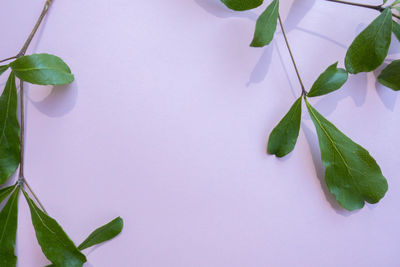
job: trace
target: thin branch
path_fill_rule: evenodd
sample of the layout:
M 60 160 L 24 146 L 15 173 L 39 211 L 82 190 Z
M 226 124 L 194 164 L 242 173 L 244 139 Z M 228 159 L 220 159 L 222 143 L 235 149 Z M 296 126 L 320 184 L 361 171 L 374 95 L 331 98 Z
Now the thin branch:
M 356 6 L 366 8 L 372 9 L 381 12 L 386 9 L 380 5 L 371 5 L 358 3 L 345 1 L 339 0 L 326 0 L 326 1 L 343 4 L 348 5 Z M 392 16 L 398 19 L 400 19 L 400 16 L 396 14 L 392 14 Z
M 286 45 L 288 49 L 292 62 L 298 78 L 299 82 L 301 86 L 302 91 L 302 95 L 306 95 L 307 93 L 307 91 L 306 91 L 300 75 L 298 69 L 292 52 L 286 35 L 283 25 L 280 15 L 281 14 L 278 14 L 278 18 L 281 29 L 285 40 Z
M 47 214 L 47 212 L 43 205 L 40 201 L 39 199 L 34 192 L 27 181 L 23 178 L 21 181 L 27 188 L 40 207 L 43 211 L 44 212 Z
M 17 58 L 17 56 L 13 56 L 2 60 L 0 60 L 0 63 L 13 59 Z

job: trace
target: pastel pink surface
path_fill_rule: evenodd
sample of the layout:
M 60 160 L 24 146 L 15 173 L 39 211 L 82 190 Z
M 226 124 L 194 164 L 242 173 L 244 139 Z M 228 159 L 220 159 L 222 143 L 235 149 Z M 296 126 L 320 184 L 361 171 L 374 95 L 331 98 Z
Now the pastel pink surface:
M 125 229 L 117 239 L 87 251 L 89 266 L 188 267 L 299 266 L 352 267 L 399 266 L 400 234 L 400 185 L 398 149 L 400 145 L 400 112 L 397 93 L 376 83 L 377 72 L 352 76 L 340 91 L 312 100 L 316 108 L 350 137 L 368 149 L 381 166 L 389 184 L 388 195 L 377 205 L 366 205 L 362 210 L 350 213 L 341 209 L 327 192 L 314 126 L 305 112 L 296 151 L 282 160 L 265 154 L 268 134 L 301 92 L 280 31 L 271 45 L 263 49 L 249 48 L 257 15 L 266 7 L 243 13 L 230 12 L 218 0 L 116 1 L 56 1 L 32 44 L 29 53 L 51 53 L 62 57 L 71 67 L 76 79 L 72 85 L 55 88 L 29 85 L 27 91 L 26 176 L 51 215 L 58 220 L 76 243 L 82 241 L 92 230 L 117 216 L 125 218 Z M 280 9 L 298 66 L 308 89 L 326 67 L 337 61 L 342 67 L 346 49 L 353 39 L 378 13 L 370 10 L 314 0 L 282 1 Z M 0 2 L 1 43 L 0 58 L 14 55 L 22 45 L 42 8 L 43 0 L 16 0 Z M 42 266 L 48 263 L 36 242 L 27 206 L 21 197 L 18 242 L 19 266 Z M 395 39 L 388 58 L 399 58 L 400 46 Z

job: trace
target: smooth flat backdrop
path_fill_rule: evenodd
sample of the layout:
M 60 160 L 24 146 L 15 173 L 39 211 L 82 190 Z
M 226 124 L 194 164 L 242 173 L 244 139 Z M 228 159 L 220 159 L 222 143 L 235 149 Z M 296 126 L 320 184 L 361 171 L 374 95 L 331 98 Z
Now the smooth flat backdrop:
M 56 0 L 31 46 L 29 53 L 47 52 L 60 56 L 69 64 L 77 80 L 72 85 L 54 88 L 29 85 L 27 92 L 27 127 L 26 176 L 50 214 L 57 219 L 75 242 L 79 243 L 95 228 L 120 215 L 125 219 L 124 233 L 114 240 L 88 251 L 88 266 L 101 267 L 320 267 L 391 267 L 400 266 L 400 189 L 399 158 L 400 106 L 398 94 L 376 83 L 377 72 L 352 76 L 340 91 L 312 100 L 316 108 L 350 137 L 369 150 L 382 168 L 390 187 L 386 197 L 377 205 L 366 205 L 361 211 L 349 212 L 342 210 L 327 192 L 314 126 L 304 111 L 302 128 L 295 151 L 282 160 L 265 153 L 268 135 L 301 92 L 280 31 L 271 45 L 263 49 L 250 48 L 256 17 L 267 6 L 243 13 L 232 13 L 217 0 L 182 0 L 156 1 Z M 379 14 L 375 11 L 317 0 L 282 1 L 280 9 L 301 74 L 308 89 L 326 67 L 337 61 L 342 67 L 346 49 L 357 34 Z M 15 55 L 24 42 L 43 6 L 43 0 L 0 1 L 0 58 Z M 42 266 L 48 263 L 37 244 L 26 203 L 21 197 L 17 253 L 20 267 Z M 400 58 L 400 45 L 395 40 L 388 58 Z

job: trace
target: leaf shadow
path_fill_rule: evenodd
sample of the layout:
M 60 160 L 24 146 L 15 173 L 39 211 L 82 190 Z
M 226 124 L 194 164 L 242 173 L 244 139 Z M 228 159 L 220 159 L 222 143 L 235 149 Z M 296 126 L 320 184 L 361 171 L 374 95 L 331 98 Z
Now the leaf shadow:
M 380 83 L 379 82 L 377 78 L 381 72 L 390 62 L 384 62 L 380 67 L 373 72 L 376 79 L 375 87 L 378 95 L 380 99 L 384 105 L 388 110 L 392 111 L 394 110 L 397 99 L 398 92 L 395 91 L 385 86 Z
M 328 202 L 336 213 L 345 217 L 352 215 L 359 212 L 359 210 L 353 211 L 348 211 L 341 207 L 338 203 L 334 197 L 330 192 L 326 184 L 325 179 L 325 170 L 322 163 L 320 156 L 320 150 L 317 136 L 306 124 L 302 122 L 301 127 L 305 135 L 307 141 L 310 148 L 311 154 L 315 169 L 317 178 L 319 179 L 320 184 L 325 196 L 326 201 Z
M 75 106 L 77 101 L 78 95 L 78 87 L 76 82 L 68 85 L 56 86 L 51 86 L 51 92 L 43 100 L 39 101 L 35 101 L 29 98 L 30 103 L 34 106 L 41 112 L 46 115 L 50 117 L 60 117 L 65 115 L 69 113 Z
M 254 84 L 262 82 L 265 78 L 268 73 L 271 64 L 272 58 L 272 53 L 276 45 L 274 40 L 268 47 L 265 47 L 263 52 L 261 56 L 252 71 L 250 75 L 248 83 L 245 85 L 248 87 L 252 84 Z

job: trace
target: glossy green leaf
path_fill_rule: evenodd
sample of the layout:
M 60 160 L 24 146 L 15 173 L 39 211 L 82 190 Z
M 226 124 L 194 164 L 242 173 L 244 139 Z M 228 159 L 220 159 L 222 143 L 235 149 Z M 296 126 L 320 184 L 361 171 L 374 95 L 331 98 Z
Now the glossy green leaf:
M 86 258 L 77 248 L 58 223 L 54 219 L 50 217 L 37 207 L 33 200 L 29 198 L 26 192 L 23 192 L 28 203 L 30 209 L 32 221 L 36 234 L 37 239 L 45 256 L 56 266 L 61 267 L 81 267 L 86 262 Z
M 322 162 L 325 167 L 325 180 L 330 191 L 342 207 L 348 210 L 353 210 L 362 208 L 365 201 L 369 203 L 376 203 L 384 196 L 388 189 L 388 184 L 379 167 L 375 160 L 370 156 L 369 152 L 354 142 L 340 131 L 313 108 L 306 100 L 306 104 L 313 122 L 316 128 L 320 146 Z
M 397 39 L 400 41 L 400 24 L 396 23 L 398 22 L 393 21 L 392 30 Z
M 12 186 L 11 186 L 4 188 L 0 189 L 0 205 L 4 199 L 8 197 L 15 187 L 15 185 Z
M 48 54 L 34 54 L 32 55 L 24 56 L 19 58 L 10 64 L 10 66 L 15 73 L 17 77 L 27 82 L 35 84 L 46 85 L 59 85 L 68 84 L 74 81 L 74 77 L 69 68 L 65 62 L 60 58 L 56 56 Z
M 282 157 L 286 155 L 291 152 L 294 148 L 299 134 L 301 118 L 301 111 L 302 97 L 297 99 L 288 112 L 278 124 L 272 131 L 269 137 L 268 146 L 268 150 L 267 148 L 269 154 L 274 154 L 278 157 Z
M 266 10 L 261 14 L 257 20 L 254 36 L 250 46 L 255 47 L 262 47 L 267 45 L 273 40 L 274 34 L 276 30 L 279 11 L 279 0 L 273 0 L 268 6 Z
M 78 249 L 83 250 L 111 239 L 118 235 L 122 230 L 123 226 L 123 222 L 122 218 L 118 217 L 113 220 L 107 224 L 97 229 L 90 234 L 78 247 Z
M 337 68 L 338 61 L 327 68 L 318 78 L 314 83 L 310 91 L 306 96 L 312 97 L 324 95 L 334 91 L 342 87 L 342 85 L 346 82 L 348 78 L 348 74 L 346 70 L 341 68 Z
M 392 89 L 397 91 L 400 90 L 400 60 L 396 60 L 392 62 L 386 67 L 386 68 L 382 70 L 381 74 L 378 77 L 378 81 L 382 84 Z
M 20 130 L 17 115 L 17 110 L 18 100 L 14 74 L 12 72 L 8 79 L 4 90 L 0 98 L 0 132 L 2 133 L 0 136 L 0 184 L 4 183 L 16 170 L 20 161 L 20 149 L 19 132 Z
M 222 2 L 229 8 L 236 11 L 243 11 L 253 9 L 259 6 L 263 3 L 263 0 L 221 0 L 221 2 Z
M 364 30 L 357 36 L 349 48 L 346 55 L 345 64 L 347 71 L 353 74 L 361 72 L 368 72 L 374 70 L 382 64 L 388 53 L 389 46 L 391 41 L 392 25 L 392 12 L 388 7 Z
M 17 263 L 17 257 L 15 254 L 16 236 L 17 232 L 18 214 L 18 204 L 19 188 L 14 186 L 15 190 L 0 213 L 0 266 L 11 267 L 15 267 Z
M 0 75 L 2 75 L 9 67 L 9 65 L 4 65 L 0 66 Z

